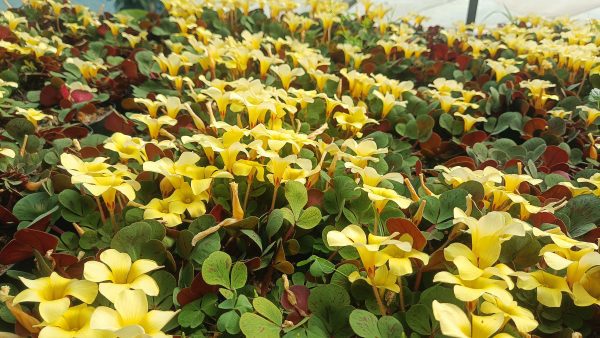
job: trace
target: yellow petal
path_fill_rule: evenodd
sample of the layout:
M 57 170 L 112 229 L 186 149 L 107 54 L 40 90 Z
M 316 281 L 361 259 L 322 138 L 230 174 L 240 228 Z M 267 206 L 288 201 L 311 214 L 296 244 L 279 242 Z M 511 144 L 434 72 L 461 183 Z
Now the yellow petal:
M 204 179 L 196 179 L 191 181 L 191 185 L 192 191 L 195 195 L 198 195 L 205 191 L 209 189 L 212 182 L 212 178 L 206 178 Z
M 126 282 L 127 277 L 132 264 L 130 256 L 126 253 L 122 253 L 114 249 L 110 249 L 103 251 L 100 255 L 100 260 L 108 266 L 112 272 L 113 277 L 112 281 L 118 283 L 122 283 Z
M 174 311 L 164 311 L 154 310 L 149 312 L 144 319 L 140 324 L 145 330 L 146 334 L 153 334 L 160 333 L 162 328 L 178 313 Z
M 482 289 L 476 289 L 467 287 L 460 285 L 455 285 L 454 290 L 455 295 L 459 300 L 467 302 L 469 301 L 473 301 L 477 299 L 483 295 L 485 291 Z
M 389 260 L 389 264 L 391 273 L 397 276 L 401 276 L 409 274 L 412 274 L 413 271 L 412 266 L 410 259 L 406 258 L 390 258 Z
M 125 183 L 115 187 L 116 190 L 120 192 L 127 197 L 128 200 L 132 201 L 134 200 L 136 196 L 135 189 L 129 184 Z M 131 181 L 134 182 L 136 181 Z
M 97 295 L 98 291 L 98 286 L 96 283 L 85 280 L 74 280 L 68 284 L 65 290 L 65 295 L 69 295 L 74 297 L 78 299 L 87 304 L 91 304 L 95 299 Z
M 146 296 L 142 290 L 126 290 L 121 292 L 115 301 L 114 306 L 121 318 L 121 321 L 124 326 L 139 324 L 143 321 L 148 311 L 148 305 Z
M 129 272 L 128 277 L 128 282 L 131 282 L 139 276 L 158 269 L 162 267 L 152 260 L 146 259 L 139 259 L 133 263 Z
M 548 266 L 555 270 L 561 270 L 566 268 L 574 262 L 572 261 L 552 252 L 546 252 L 543 254 L 544 260 Z
M 191 204 L 187 205 L 187 210 L 189 213 L 191 217 L 196 218 L 206 213 L 206 206 L 204 202 L 198 201 Z
M 589 306 L 595 304 L 600 304 L 599 300 L 591 296 L 586 290 L 581 283 L 578 282 L 573 285 L 573 293 L 572 295 L 575 305 L 582 307 Z
M 115 336 L 118 337 L 129 338 L 146 337 L 144 330 L 144 328 L 140 325 L 135 324 L 133 325 L 129 325 L 122 328 L 114 332 Z M 163 338 L 162 336 L 158 336 L 158 338 Z
M 460 278 L 464 280 L 474 280 L 478 278 L 483 274 L 483 270 L 480 269 L 476 266 L 466 257 L 462 256 L 457 256 L 453 261 L 457 268 L 459 273 Z
M 471 338 L 471 325 L 465 313 L 456 305 L 448 303 L 440 303 L 435 299 L 432 304 L 434 317 L 440 322 L 440 327 L 443 334 L 450 337 L 463 338 Z
M 473 328 L 472 335 L 473 338 L 488 338 L 497 331 L 503 325 L 504 321 L 504 315 L 499 313 L 489 316 L 482 316 L 472 315 L 472 324 Z
M 83 183 L 84 186 L 92 195 L 96 196 L 100 196 L 111 188 L 110 186 L 96 185 L 95 184 Z
M 519 331 L 519 332 L 526 333 L 532 331 L 538 327 L 538 322 L 533 318 L 533 314 L 527 310 L 519 307 L 519 312 L 522 312 L 517 315 L 511 315 L 510 317 Z M 525 314 L 524 311 L 528 311 Z
M 464 244 L 460 243 L 453 243 L 444 249 L 444 257 L 447 261 L 452 262 L 457 257 L 466 257 L 469 261 L 474 262 L 476 261 L 476 258 L 472 251 L 469 247 Z
M 352 246 L 354 243 L 345 235 L 342 232 L 333 230 L 335 231 L 329 231 L 327 234 L 327 242 L 329 246 L 336 247 Z
M 433 282 L 439 282 L 453 284 L 458 284 L 461 282 L 459 278 L 447 271 L 442 271 L 437 273 L 434 277 Z
M 84 278 L 89 281 L 96 282 L 101 282 L 114 279 L 112 273 L 105 264 L 97 261 L 87 261 L 84 266 Z
M 537 300 L 542 304 L 549 307 L 560 307 L 562 299 L 562 292 L 559 290 L 548 288 L 543 286 L 537 287 Z
M 13 304 L 16 304 L 24 302 L 40 302 L 44 300 L 39 291 L 34 289 L 26 289 L 17 294 L 13 300 Z
M 155 280 L 151 277 L 147 275 L 139 275 L 134 281 L 130 283 L 129 287 L 133 289 L 143 290 L 145 294 L 151 296 L 157 296 L 159 292 L 159 288 Z
M 60 318 L 68 309 L 70 305 L 70 300 L 66 297 L 60 299 L 49 301 L 45 301 L 40 303 L 39 307 L 39 311 L 40 315 L 45 322 L 53 322 Z
M 109 282 L 105 283 L 100 283 L 99 286 L 99 292 L 110 301 L 114 303 L 118 298 L 122 292 L 129 289 L 129 284 L 116 284 Z
M 117 330 L 121 328 L 120 317 L 117 311 L 107 307 L 99 307 L 95 309 L 90 320 L 90 328 L 97 330 L 106 330 L 113 331 Z
M 348 226 L 342 230 L 342 233 L 356 244 L 366 244 L 366 237 L 365 233 L 361 227 L 353 224 Z
M 40 332 L 38 336 L 38 338 L 54 338 L 58 337 L 71 338 L 75 337 L 73 331 L 69 331 L 59 327 L 51 326 L 45 326 Z M 20 336 L 15 336 L 18 337 Z

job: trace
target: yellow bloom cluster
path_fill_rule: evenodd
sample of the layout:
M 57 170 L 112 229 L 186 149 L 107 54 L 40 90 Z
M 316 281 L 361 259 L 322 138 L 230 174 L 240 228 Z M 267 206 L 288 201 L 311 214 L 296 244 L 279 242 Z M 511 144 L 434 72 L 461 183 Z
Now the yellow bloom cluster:
M 15 305 L 22 303 L 38 303 L 39 314 L 43 320 L 39 334 L 40 338 L 77 337 L 104 338 L 149 336 L 154 337 L 169 337 L 160 330 L 178 313 L 174 311 L 149 310 L 147 296 L 157 296 L 159 291 L 158 285 L 147 273 L 162 268 L 153 261 L 145 259 L 140 259 L 133 262 L 127 253 L 121 253 L 113 249 L 108 249 L 100 254 L 100 261 L 89 261 L 84 264 L 83 280 L 65 278 L 53 271 L 50 276 L 32 280 L 20 277 L 27 288 L 14 297 L 3 295 L 3 301 Z M 94 307 L 98 292 L 112 303 L 112 307 L 102 306 Z M 81 304 L 72 306 L 73 299 L 80 300 Z

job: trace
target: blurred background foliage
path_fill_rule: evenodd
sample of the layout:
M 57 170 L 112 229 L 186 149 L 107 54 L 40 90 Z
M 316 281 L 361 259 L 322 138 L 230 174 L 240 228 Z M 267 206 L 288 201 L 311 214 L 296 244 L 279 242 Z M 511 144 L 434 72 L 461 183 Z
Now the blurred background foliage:
M 125 9 L 143 9 L 148 11 L 157 12 L 162 10 L 163 6 L 160 0 L 114 0 L 114 6 L 117 11 Z

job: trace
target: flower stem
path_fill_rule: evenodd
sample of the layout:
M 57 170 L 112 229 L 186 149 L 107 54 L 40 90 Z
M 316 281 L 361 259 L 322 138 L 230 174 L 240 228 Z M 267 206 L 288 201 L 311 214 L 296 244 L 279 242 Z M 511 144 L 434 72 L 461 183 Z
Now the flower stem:
M 101 219 L 103 224 L 106 223 L 106 216 L 103 209 L 102 204 L 100 202 L 99 198 L 96 196 L 95 198 L 97 205 L 98 208 L 100 213 Z
M 379 232 L 379 222 L 380 216 L 378 212 L 374 206 L 374 225 L 373 234 L 377 236 Z
M 387 310 L 385 306 L 382 301 L 381 297 L 377 288 L 378 287 L 376 287 L 372 285 L 373 292 L 375 297 L 380 311 L 382 316 L 384 316 L 387 314 Z
M 269 211 L 273 211 L 275 206 L 275 204 L 277 197 L 279 185 L 274 185 L 274 190 L 271 204 L 270 209 Z
M 399 296 L 400 310 L 401 312 L 405 312 L 405 304 L 403 286 L 403 281 L 402 277 L 400 277 L 398 278 L 399 292 Z
M 254 179 L 254 175 L 252 172 L 251 174 L 248 178 L 247 186 L 244 198 L 243 205 L 243 210 L 246 210 L 249 197 L 251 189 L 252 184 Z
M 114 210 L 109 208 L 109 212 L 111 221 L 113 225 L 113 231 L 115 235 L 118 232 L 119 228 L 118 224 L 116 220 Z

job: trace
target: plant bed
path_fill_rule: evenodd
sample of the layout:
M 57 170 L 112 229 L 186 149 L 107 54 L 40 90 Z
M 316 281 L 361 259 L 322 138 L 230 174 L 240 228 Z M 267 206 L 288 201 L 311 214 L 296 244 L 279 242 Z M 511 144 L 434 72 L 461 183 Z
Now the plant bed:
M 412 15 L 393 21 L 386 17 L 386 8 L 361 0 L 362 16 L 340 1 L 309 1 L 304 13 L 295 1 L 164 1 L 164 14 L 134 10 L 97 14 L 84 7 L 60 1 L 28 0 L 22 7 L 3 12 L 0 18 L 0 179 L 0 330 L 17 336 L 48 337 L 265 337 L 565 337 L 592 337 L 599 331 L 600 257 L 598 246 L 600 215 L 600 171 L 598 159 L 600 114 L 599 23 L 521 16 L 502 26 L 463 25 L 426 27 L 422 16 Z

